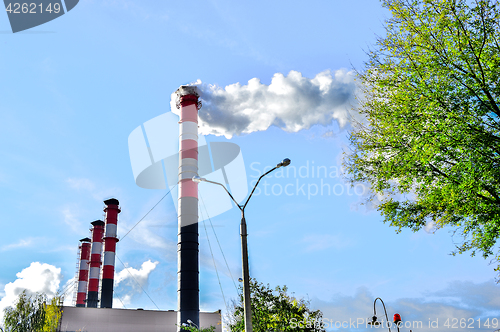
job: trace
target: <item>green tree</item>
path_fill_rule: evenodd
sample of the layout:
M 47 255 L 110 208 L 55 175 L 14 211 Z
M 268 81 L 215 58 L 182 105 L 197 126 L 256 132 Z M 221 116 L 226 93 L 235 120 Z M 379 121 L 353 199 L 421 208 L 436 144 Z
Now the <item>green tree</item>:
M 208 328 L 202 328 L 200 329 L 194 326 L 184 323 L 182 326 L 182 330 L 186 331 L 195 332 L 214 332 L 216 328 L 214 327 L 216 326 L 211 326 Z
M 58 326 L 61 315 L 61 311 L 59 305 L 58 307 L 60 297 L 53 297 L 50 304 L 47 306 L 47 295 L 40 293 L 30 296 L 25 289 L 19 296 L 14 307 L 9 307 L 4 310 L 3 327 L 2 331 L 7 332 L 55 332 Z
M 60 307 L 61 298 L 58 296 L 54 296 L 51 300 L 49 305 L 45 306 L 45 320 L 44 325 L 42 331 L 45 332 L 56 332 L 60 322 L 62 315 L 62 311 Z
M 351 184 L 363 182 L 370 186 L 372 197 L 379 197 L 378 209 L 390 225 L 396 227 L 398 232 L 405 228 L 417 231 L 429 223 L 438 229 L 449 225 L 454 229 L 454 237 L 458 237 L 456 254 L 470 250 L 472 257 L 477 252 L 497 263 L 495 271 L 500 271 L 500 255 L 497 243 L 500 232 L 500 89 L 498 85 L 500 77 L 500 10 L 498 0 L 382 0 L 383 6 L 393 14 L 386 22 L 386 37 L 380 38 L 373 50 L 369 52 L 369 60 L 357 79 L 363 92 L 358 110 L 365 120 L 355 124 L 350 136 L 352 149 L 345 157 L 344 162 Z
M 270 288 L 269 283 L 267 286 L 258 282 L 254 279 L 250 279 L 250 286 L 253 330 L 256 332 L 281 331 L 326 331 L 321 327 L 322 319 L 322 314 L 320 310 L 313 311 L 309 308 L 310 302 L 303 299 L 299 300 L 287 294 L 287 286 L 281 287 L 277 286 L 274 290 Z M 243 291 L 240 285 L 240 302 L 233 304 L 233 310 L 228 317 L 230 330 L 234 332 L 240 331 L 244 331 Z

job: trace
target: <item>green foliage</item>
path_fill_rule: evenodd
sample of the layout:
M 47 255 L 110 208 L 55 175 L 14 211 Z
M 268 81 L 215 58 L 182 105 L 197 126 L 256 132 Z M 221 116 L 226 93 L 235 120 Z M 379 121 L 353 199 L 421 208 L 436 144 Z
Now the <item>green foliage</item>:
M 199 329 L 194 326 L 188 325 L 190 326 L 187 326 L 183 325 L 182 328 L 183 330 L 193 332 L 213 332 L 215 331 L 215 327 L 213 326 L 208 327 L 210 328 L 203 328 Z
M 364 72 L 357 74 L 363 94 L 359 110 L 366 120 L 356 124 L 350 136 L 352 150 L 344 161 L 351 183 L 362 182 L 371 185 L 372 201 L 377 194 L 381 201 L 378 208 L 388 223 L 400 231 L 405 227 L 417 232 L 429 222 L 437 229 L 450 225 L 461 239 L 454 254 L 471 250 L 472 255 L 479 251 L 484 258 L 493 256 L 497 264 L 496 271 L 500 271 L 500 255 L 497 244 L 500 233 L 500 91 L 498 84 L 500 77 L 500 10 L 498 0 L 475 0 L 470 7 L 465 0 L 383 0 L 383 6 L 390 10 L 392 17 L 386 23 L 386 37 L 379 39 L 375 49 L 369 53 L 370 59 Z
M 255 280 L 251 278 L 250 285 L 253 330 L 256 332 L 281 331 L 325 331 L 319 325 L 322 320 L 322 314 L 320 310 L 314 311 L 309 308 L 310 303 L 302 299 L 299 300 L 287 294 L 287 286 L 281 287 L 277 286 L 273 291 L 269 285 L 260 284 Z M 244 331 L 244 320 L 243 295 L 241 295 L 239 303 L 234 304 L 233 312 L 229 315 L 229 327 L 232 332 Z M 243 294 L 242 286 L 240 286 L 240 294 Z
M 19 332 L 38 331 L 42 331 L 45 320 L 45 312 L 44 303 L 45 297 L 39 293 L 32 297 L 27 295 L 26 291 L 23 291 L 20 295 L 14 307 L 9 307 L 5 309 L 4 316 L 4 326 L 5 332 Z
M 49 306 L 48 304 L 45 309 L 45 322 L 42 331 L 45 332 L 56 332 L 60 322 L 61 316 L 62 318 L 62 313 L 61 309 L 59 305 L 60 297 L 56 296 L 51 299 Z
M 46 305 L 47 299 L 47 295 L 38 293 L 30 297 L 25 290 L 19 295 L 14 307 L 5 308 L 3 326 L 2 332 L 55 332 L 58 326 L 61 315 L 61 311 L 58 305 L 59 301 L 59 297 L 54 297 L 49 305 Z

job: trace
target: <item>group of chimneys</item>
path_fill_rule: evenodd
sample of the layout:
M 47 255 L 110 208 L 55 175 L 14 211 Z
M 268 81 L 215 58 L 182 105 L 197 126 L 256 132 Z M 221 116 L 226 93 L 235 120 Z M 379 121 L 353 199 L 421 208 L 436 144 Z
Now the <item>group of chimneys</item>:
M 78 277 L 78 287 L 77 292 L 76 307 L 88 307 L 97 308 L 100 300 L 100 308 L 112 308 L 113 295 L 114 272 L 116 244 L 118 242 L 117 233 L 117 228 L 118 214 L 121 212 L 118 199 L 112 198 L 104 201 L 105 222 L 101 220 L 93 221 L 91 231 L 92 235 L 92 239 L 86 238 L 81 239 L 79 248 L 80 254 L 80 259 Z M 99 301 L 99 283 L 101 282 L 101 295 Z M 101 258 L 102 246 L 104 242 L 104 254 Z M 102 267 L 102 280 L 100 280 L 101 274 L 101 265 Z

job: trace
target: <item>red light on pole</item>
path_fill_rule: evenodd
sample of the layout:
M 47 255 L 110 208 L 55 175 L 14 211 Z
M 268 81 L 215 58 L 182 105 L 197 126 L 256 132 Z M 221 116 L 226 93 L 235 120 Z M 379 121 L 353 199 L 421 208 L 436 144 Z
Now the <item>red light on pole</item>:
M 393 322 L 396 324 L 399 324 L 397 323 L 401 322 L 401 317 L 400 315 L 396 313 L 397 314 L 394 314 Z

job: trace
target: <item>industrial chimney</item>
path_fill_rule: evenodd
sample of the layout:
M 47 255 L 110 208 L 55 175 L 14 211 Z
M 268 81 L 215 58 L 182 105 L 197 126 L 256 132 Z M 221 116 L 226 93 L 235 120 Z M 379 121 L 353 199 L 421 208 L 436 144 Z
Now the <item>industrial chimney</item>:
M 198 111 L 202 104 L 198 101 L 199 96 L 196 86 L 182 86 L 176 91 L 177 97 L 177 108 L 180 108 L 180 135 L 179 168 L 178 179 L 179 187 L 178 210 L 178 308 L 177 321 L 178 331 L 180 331 L 182 324 L 190 321 L 199 327 L 199 260 L 198 223 L 198 183 L 192 181 L 193 176 L 198 175 Z
M 78 285 L 76 307 L 85 307 L 85 305 L 87 294 L 88 285 L 89 269 L 89 264 L 91 245 L 91 239 L 87 238 L 80 239 L 81 245 L 79 246 L 80 252 L 80 261 L 79 266 Z
M 99 283 L 101 262 L 102 241 L 105 223 L 101 220 L 97 220 L 91 223 L 93 226 L 92 233 L 92 243 L 90 265 L 90 270 L 88 287 L 87 300 L 87 307 L 97 308 Z
M 101 308 L 112 308 L 113 296 L 113 289 L 115 266 L 115 261 L 116 243 L 119 241 L 117 237 L 117 225 L 118 215 L 121 211 L 119 207 L 119 201 L 113 198 L 104 201 L 105 206 L 104 210 L 106 214 L 105 221 L 106 227 L 104 241 L 104 248 L 103 271 L 101 290 Z

